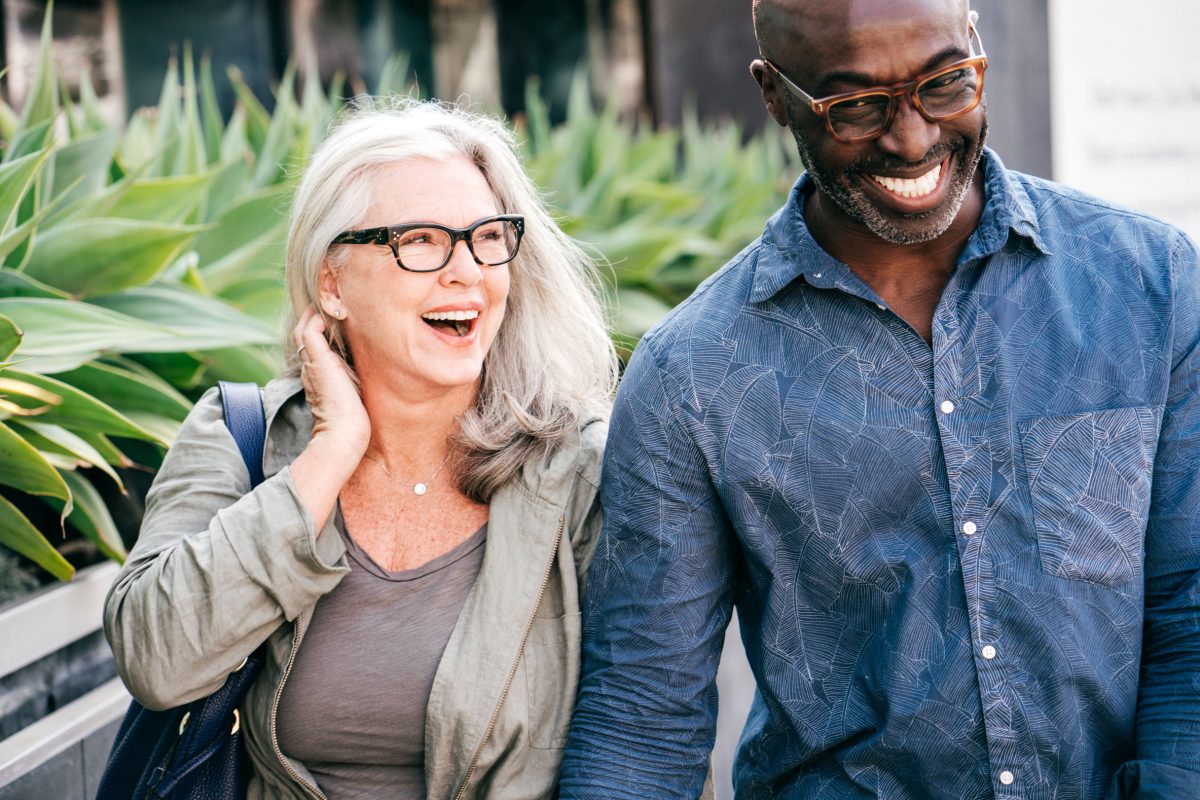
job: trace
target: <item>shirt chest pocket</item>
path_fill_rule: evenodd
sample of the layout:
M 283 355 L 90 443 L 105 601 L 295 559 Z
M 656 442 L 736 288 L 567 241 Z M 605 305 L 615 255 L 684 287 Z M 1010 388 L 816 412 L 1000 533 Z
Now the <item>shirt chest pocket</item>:
M 1159 419 L 1157 410 L 1144 407 L 1128 407 L 1081 414 L 1037 418 L 1019 425 L 1020 444 L 1030 496 L 1041 568 L 1048 574 L 1115 588 L 1141 577 L 1144 532 L 1146 527 Z

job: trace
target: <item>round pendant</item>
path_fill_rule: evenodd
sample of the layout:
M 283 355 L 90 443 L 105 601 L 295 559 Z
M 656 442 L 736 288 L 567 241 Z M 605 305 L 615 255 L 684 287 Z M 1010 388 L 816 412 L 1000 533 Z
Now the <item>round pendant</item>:
M 427 491 L 428 486 L 424 483 L 418 483 L 414 485 L 413 490 L 414 494 L 420 496 L 424 495 Z

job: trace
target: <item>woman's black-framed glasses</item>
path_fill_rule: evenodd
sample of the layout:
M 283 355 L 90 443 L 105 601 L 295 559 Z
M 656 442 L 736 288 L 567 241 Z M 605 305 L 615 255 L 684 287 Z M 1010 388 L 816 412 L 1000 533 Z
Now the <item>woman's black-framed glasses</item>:
M 524 231 L 524 217 L 520 215 L 498 215 L 479 220 L 464 228 L 454 228 L 430 222 L 407 223 L 375 228 L 345 231 L 334 238 L 331 244 L 365 244 L 390 246 L 399 268 L 413 272 L 435 272 L 446 266 L 458 241 L 463 240 L 476 263 L 485 266 L 497 266 L 510 262 L 516 257 Z
M 984 75 L 989 62 L 973 20 L 968 26 L 972 52 L 971 56 L 905 82 L 816 98 L 805 92 L 768 59 L 762 59 L 791 93 L 810 107 L 813 112 L 824 120 L 827 131 L 836 140 L 843 143 L 857 143 L 877 138 L 886 132 L 894 119 L 899 97 L 907 97 L 917 111 L 929 122 L 945 122 L 962 117 L 976 108 L 982 96 Z

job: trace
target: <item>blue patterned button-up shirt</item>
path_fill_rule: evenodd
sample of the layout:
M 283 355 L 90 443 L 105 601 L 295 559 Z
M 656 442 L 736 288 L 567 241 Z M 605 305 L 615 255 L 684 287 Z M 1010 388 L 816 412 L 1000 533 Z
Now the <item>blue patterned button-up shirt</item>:
M 564 766 L 562 798 L 673 798 L 699 795 L 714 734 L 716 667 L 733 603 L 758 689 L 735 764 L 737 798 L 1013 798 L 1069 800 L 1106 797 L 1200 798 L 1200 298 L 1195 245 L 1170 226 L 1045 181 L 1007 171 L 990 150 L 985 159 L 985 210 L 936 307 L 931 347 L 850 270 L 818 247 L 801 213 L 813 185 L 803 178 L 761 236 L 646 337 L 629 365 L 614 413 L 602 487 L 606 521 L 586 591 L 583 684 Z

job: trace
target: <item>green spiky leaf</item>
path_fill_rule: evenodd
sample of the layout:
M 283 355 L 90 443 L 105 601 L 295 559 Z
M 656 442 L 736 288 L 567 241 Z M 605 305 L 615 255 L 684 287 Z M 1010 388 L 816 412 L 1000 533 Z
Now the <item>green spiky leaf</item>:
M 20 121 L 20 129 L 27 131 L 39 125 L 53 121 L 58 111 L 58 101 L 57 80 L 52 60 L 52 27 L 53 3 L 49 2 L 45 12 L 40 39 L 38 60 L 31 88 L 22 111 Z
M 75 569 L 50 543 L 33 525 L 23 513 L 8 500 L 0 495 L 0 543 L 31 560 L 60 580 L 70 580 L 74 575 Z
M 83 296 L 143 285 L 163 271 L 202 228 L 198 227 L 118 218 L 73 220 L 45 231 L 37 239 L 25 271 L 34 278 L 50 282 L 76 295 Z

